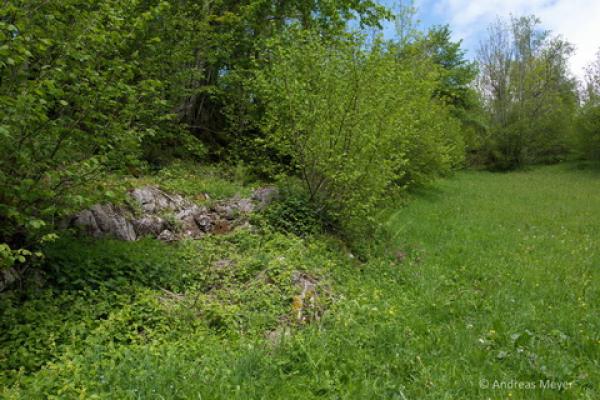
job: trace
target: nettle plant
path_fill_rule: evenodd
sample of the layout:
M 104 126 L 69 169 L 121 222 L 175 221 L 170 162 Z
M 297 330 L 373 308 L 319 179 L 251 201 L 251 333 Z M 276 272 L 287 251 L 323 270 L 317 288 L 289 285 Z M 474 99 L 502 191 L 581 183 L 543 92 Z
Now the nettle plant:
M 440 168 L 453 164 L 444 160 L 452 157 L 452 148 L 439 122 L 444 116 L 435 115 L 432 96 L 437 76 L 435 68 L 427 69 L 426 60 L 419 63 L 402 61 L 392 47 L 378 41 L 367 46 L 364 40 L 356 35 L 349 35 L 343 39 L 329 40 L 315 33 L 290 29 L 288 33 L 265 43 L 263 64 L 255 70 L 254 90 L 264 110 L 262 128 L 266 135 L 263 143 L 290 157 L 317 211 L 332 216 L 346 233 L 356 233 L 371 225 L 371 218 L 378 203 L 408 172 L 417 177 L 420 161 L 440 160 Z M 432 121 L 430 127 L 423 123 L 428 120 Z M 412 155 L 423 159 L 412 160 Z

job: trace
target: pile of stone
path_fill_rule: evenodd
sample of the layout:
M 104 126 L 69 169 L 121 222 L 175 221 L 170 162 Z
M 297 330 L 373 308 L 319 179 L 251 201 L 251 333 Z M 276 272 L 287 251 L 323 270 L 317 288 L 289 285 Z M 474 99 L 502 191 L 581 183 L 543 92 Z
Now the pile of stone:
M 77 228 L 94 237 L 103 237 L 108 236 L 128 241 L 134 241 L 142 237 L 150 236 L 165 241 L 172 241 L 187 238 L 197 239 L 209 233 L 226 233 L 238 226 L 247 224 L 248 215 L 267 206 L 277 195 L 277 189 L 271 187 L 261 188 L 254 191 L 250 198 L 234 198 L 217 202 L 210 206 L 200 206 L 177 194 L 170 194 L 154 186 L 148 186 L 131 190 L 128 194 L 132 205 L 97 204 L 77 214 L 69 221 L 69 225 Z

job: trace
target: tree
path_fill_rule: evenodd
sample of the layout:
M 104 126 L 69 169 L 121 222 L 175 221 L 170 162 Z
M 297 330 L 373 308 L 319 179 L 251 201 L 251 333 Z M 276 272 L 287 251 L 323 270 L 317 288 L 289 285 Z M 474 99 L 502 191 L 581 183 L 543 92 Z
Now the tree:
M 581 156 L 589 160 L 600 161 L 600 50 L 595 59 L 587 68 L 585 80 L 585 89 L 583 94 L 584 102 L 579 112 L 577 120 L 577 130 L 578 136 L 577 149 Z
M 204 1 L 205 8 L 196 16 L 209 22 L 202 45 L 196 49 L 196 67 L 204 72 L 202 79 L 194 81 L 191 93 L 179 109 L 181 118 L 195 134 L 218 151 L 222 147 L 226 147 L 238 136 L 257 131 L 252 121 L 260 117 L 260 113 L 248 99 L 253 96 L 245 91 L 246 80 L 251 74 L 252 60 L 261 57 L 261 42 L 277 35 L 291 24 L 297 23 L 303 28 L 320 32 L 325 37 L 335 37 L 344 33 L 349 20 L 358 20 L 362 26 L 379 26 L 381 19 L 388 15 L 387 10 L 374 0 L 317 0 L 313 1 L 297 0 L 240 0 Z
M 480 70 L 478 86 L 490 123 L 490 135 L 483 147 L 488 163 L 494 168 L 509 169 L 536 162 L 551 162 L 559 160 L 567 153 L 577 101 L 574 79 L 568 74 L 567 61 L 573 51 L 572 46 L 560 38 L 551 36 L 550 32 L 536 29 L 540 22 L 535 16 L 510 19 L 510 23 L 499 21 L 490 27 L 488 39 L 482 42 L 478 55 Z
M 418 20 L 416 19 L 417 9 L 414 5 L 414 0 L 410 0 L 406 2 L 400 1 L 396 6 L 394 12 L 394 21 L 398 44 L 401 48 L 407 46 L 412 43 L 421 35 L 417 28 Z
M 486 130 L 483 114 L 479 98 L 473 84 L 478 72 L 476 63 L 467 59 L 465 51 L 461 47 L 462 41 L 453 41 L 451 29 L 447 26 L 433 26 L 424 34 L 413 29 L 408 41 L 400 38 L 394 45 L 397 49 L 398 57 L 406 63 L 412 63 L 416 65 L 427 65 L 435 71 L 437 83 L 432 98 L 449 110 L 450 114 L 460 122 L 465 149 L 470 158 L 475 149 L 479 147 L 480 139 Z M 414 9 L 409 8 L 406 14 L 410 16 Z M 413 27 L 410 22 L 404 24 Z
M 596 102 L 600 101 L 600 49 L 596 54 L 596 59 L 587 66 L 584 84 L 584 90 L 583 99 L 587 102 Z
M 451 32 L 448 25 L 431 27 L 427 34 L 419 44 L 420 50 L 427 57 L 436 65 L 440 67 L 441 74 L 438 87 L 435 92 L 435 96 L 455 109 L 468 110 L 476 107 L 477 99 L 471 85 L 477 75 L 477 67 L 475 63 L 468 60 L 465 56 L 465 52 L 461 47 L 461 41 L 454 42 L 451 38 Z
M 479 97 L 473 85 L 474 81 L 478 74 L 478 68 L 476 63 L 467 59 L 465 50 L 461 47 L 462 41 L 453 41 L 449 25 L 431 27 L 426 35 L 415 42 L 416 52 L 428 58 L 438 69 L 439 73 L 438 84 L 433 96 L 449 108 L 452 115 L 460 121 L 463 138 L 469 158 L 468 162 L 473 162 L 473 157 L 487 130 Z

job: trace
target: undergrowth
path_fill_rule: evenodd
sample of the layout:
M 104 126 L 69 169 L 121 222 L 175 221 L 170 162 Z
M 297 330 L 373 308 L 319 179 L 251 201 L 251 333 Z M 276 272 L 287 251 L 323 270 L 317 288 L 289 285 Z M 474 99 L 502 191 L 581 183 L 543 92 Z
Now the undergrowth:
M 600 393 L 600 321 L 599 252 L 595 239 L 599 233 L 597 171 L 564 165 L 506 174 L 466 172 L 414 193 L 411 203 L 388 215 L 387 225 L 392 234 L 366 264 L 352 257 L 341 243 L 327 235 L 284 233 L 285 229 L 273 230 L 264 216 L 256 215 L 253 229 L 171 245 L 148 240 L 133 243 L 63 239 L 49 248 L 44 287 L 1 294 L 0 349 L 2 396 L 11 399 L 63 398 L 176 399 L 343 399 L 481 399 L 596 399 Z M 294 318 L 294 300 L 299 288 L 292 283 L 296 271 L 320 281 L 322 302 L 318 318 L 300 324 Z M 494 383 L 533 382 L 537 389 L 494 388 Z M 541 381 L 569 385 L 558 389 L 542 389 Z

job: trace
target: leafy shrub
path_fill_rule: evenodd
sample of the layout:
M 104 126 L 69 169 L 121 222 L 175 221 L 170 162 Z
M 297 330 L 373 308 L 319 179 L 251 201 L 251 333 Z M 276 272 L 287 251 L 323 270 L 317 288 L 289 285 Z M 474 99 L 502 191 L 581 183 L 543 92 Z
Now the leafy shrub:
M 264 104 L 265 112 L 262 127 L 267 136 L 265 144 L 288 156 L 307 190 L 309 203 L 316 205 L 317 215 L 326 211 L 343 231 L 351 235 L 369 228 L 373 224 L 371 218 L 378 202 L 405 176 L 414 181 L 450 168 L 462 155 L 462 146 L 456 125 L 441 107 L 436 106 L 432 100 L 437 74 L 427 63 L 401 62 L 385 44 L 377 43 L 365 51 L 365 43 L 354 35 L 342 40 L 329 41 L 314 33 L 291 30 L 282 38 L 276 38 L 267 43 L 268 65 L 256 70 L 255 89 Z

